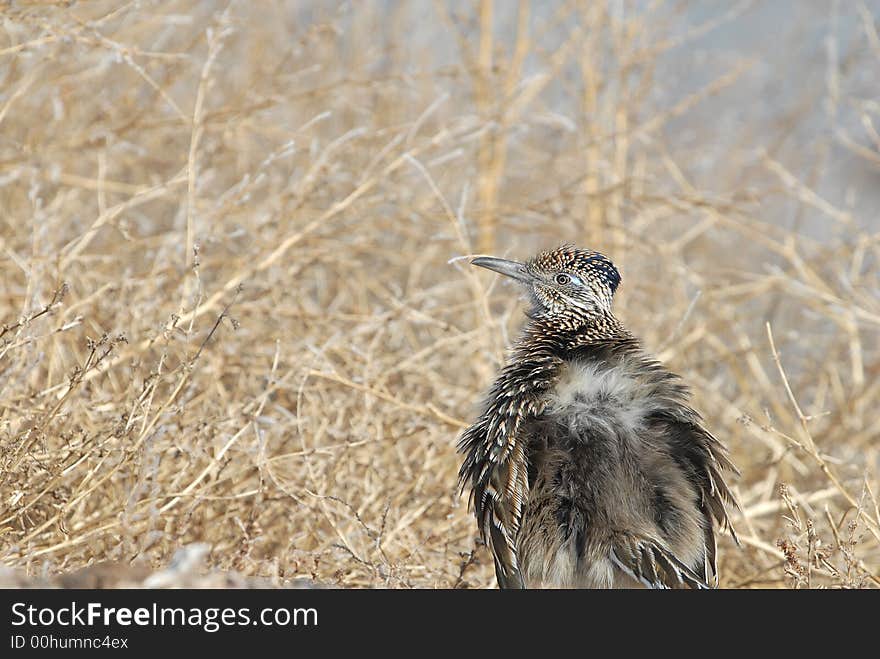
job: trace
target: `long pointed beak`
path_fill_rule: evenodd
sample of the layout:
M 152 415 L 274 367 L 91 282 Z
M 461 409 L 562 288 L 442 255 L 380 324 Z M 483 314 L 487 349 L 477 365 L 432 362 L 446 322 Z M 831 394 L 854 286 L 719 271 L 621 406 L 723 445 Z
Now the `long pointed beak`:
M 471 260 L 471 264 L 491 270 L 512 278 L 523 283 L 529 283 L 531 279 L 523 264 L 514 261 L 492 257 L 478 257 Z

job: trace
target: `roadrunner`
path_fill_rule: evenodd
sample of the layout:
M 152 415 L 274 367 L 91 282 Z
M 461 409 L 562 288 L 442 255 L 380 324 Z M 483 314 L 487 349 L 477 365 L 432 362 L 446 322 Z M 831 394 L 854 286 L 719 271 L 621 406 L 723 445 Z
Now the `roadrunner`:
M 715 525 L 731 529 L 725 506 L 737 506 L 721 472 L 736 471 L 721 443 L 701 425 L 700 416 L 687 403 L 688 391 L 678 378 L 642 350 L 637 339 L 612 314 L 612 299 L 621 279 L 616 267 L 601 253 L 564 246 L 522 263 L 491 257 L 477 257 L 470 262 L 512 278 L 523 286 L 531 305 L 523 333 L 491 389 L 479 419 L 460 437 L 459 448 L 464 457 L 459 475 L 462 489 L 470 487 L 472 504 L 482 537 L 493 553 L 498 583 L 501 588 L 604 587 L 708 587 L 717 585 Z

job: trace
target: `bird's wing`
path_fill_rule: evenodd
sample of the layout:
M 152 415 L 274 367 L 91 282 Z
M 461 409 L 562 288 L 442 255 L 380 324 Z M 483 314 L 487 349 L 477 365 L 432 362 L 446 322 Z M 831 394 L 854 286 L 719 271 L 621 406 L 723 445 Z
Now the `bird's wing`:
M 681 588 L 704 589 L 710 587 L 703 578 L 673 555 L 669 550 L 661 546 L 656 540 L 627 533 L 619 533 L 614 536 L 610 552 L 610 557 L 615 566 L 645 586 L 651 588 Z
M 524 583 L 519 567 L 516 546 L 524 508 L 529 494 L 527 439 L 521 435 L 526 421 L 540 415 L 544 407 L 542 393 L 551 383 L 559 363 L 557 359 L 549 357 L 545 359 L 534 359 L 510 365 L 504 369 L 492 388 L 485 410 L 476 423 L 466 430 L 459 441 L 459 451 L 465 455 L 459 474 L 460 488 L 471 487 L 471 499 L 482 537 L 493 553 L 499 586 L 503 588 L 524 588 Z
M 474 506 L 483 536 L 487 541 L 494 557 L 497 581 L 500 588 L 524 588 L 525 584 L 520 571 L 516 547 L 516 540 L 521 519 L 522 502 L 527 494 L 528 485 L 518 482 L 516 477 L 511 478 L 509 471 L 519 469 L 518 464 L 523 460 L 513 459 L 497 465 L 489 486 L 481 490 L 476 486 L 474 490 L 475 499 L 478 495 L 483 499 L 482 504 Z
M 524 504 L 528 496 L 528 466 L 524 438 L 519 437 L 519 430 L 524 412 L 484 416 L 463 434 L 459 447 L 466 456 L 460 472 L 461 487 L 471 485 L 471 500 L 483 540 L 489 545 L 494 557 L 499 586 L 503 588 L 523 588 L 524 584 L 519 569 L 516 545 Z M 507 420 L 494 423 L 499 417 Z
M 713 523 L 717 523 L 723 529 L 727 529 L 738 544 L 737 536 L 728 515 L 728 508 L 738 509 L 738 503 L 725 481 L 724 472 L 739 473 L 727 456 L 727 451 L 720 441 L 701 425 L 697 413 L 683 404 L 673 410 L 655 414 L 651 420 L 671 443 L 671 454 L 698 492 L 700 508 L 707 521 L 705 542 L 706 558 L 705 581 L 711 583 L 717 578 L 716 545 Z

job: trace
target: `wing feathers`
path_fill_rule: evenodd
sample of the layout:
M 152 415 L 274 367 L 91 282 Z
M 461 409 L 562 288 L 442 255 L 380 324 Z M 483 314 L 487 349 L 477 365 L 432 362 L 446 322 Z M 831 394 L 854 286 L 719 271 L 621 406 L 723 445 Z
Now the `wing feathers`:
M 507 365 L 494 384 L 484 412 L 476 423 L 465 431 L 459 443 L 459 451 L 466 455 L 458 475 L 461 489 L 470 486 L 474 510 L 483 538 L 493 553 L 499 585 L 503 588 L 524 586 L 517 559 L 516 542 L 528 493 L 528 457 L 526 453 L 527 439 L 519 436 L 524 421 L 540 414 L 543 410 L 542 395 L 551 382 L 561 360 L 553 354 L 532 354 L 529 360 Z
M 628 534 L 620 534 L 615 537 L 610 553 L 611 560 L 621 570 L 644 585 L 651 588 L 679 588 L 684 587 L 702 589 L 709 588 L 708 584 L 690 568 L 683 563 L 670 552 L 653 540 Z

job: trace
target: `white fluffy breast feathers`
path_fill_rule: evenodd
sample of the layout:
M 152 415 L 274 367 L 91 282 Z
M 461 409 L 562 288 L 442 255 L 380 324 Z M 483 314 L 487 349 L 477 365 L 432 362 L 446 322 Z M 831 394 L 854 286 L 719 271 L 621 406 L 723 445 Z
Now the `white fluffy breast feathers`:
M 560 415 L 559 421 L 574 431 L 582 431 L 591 425 L 626 433 L 636 432 L 643 427 L 646 417 L 661 407 L 663 402 L 656 396 L 656 387 L 636 375 L 631 364 L 624 361 L 612 365 L 589 362 L 574 362 L 566 364 L 556 386 L 548 396 L 545 414 Z

